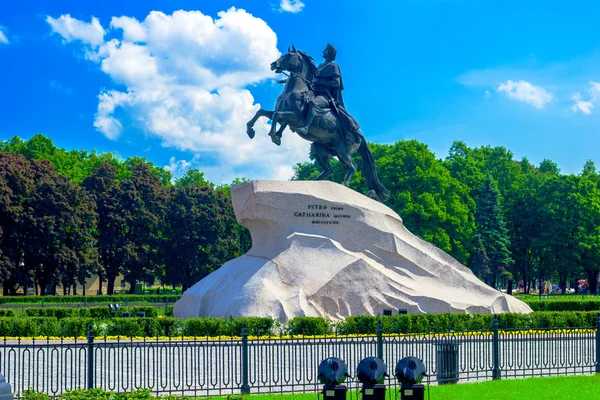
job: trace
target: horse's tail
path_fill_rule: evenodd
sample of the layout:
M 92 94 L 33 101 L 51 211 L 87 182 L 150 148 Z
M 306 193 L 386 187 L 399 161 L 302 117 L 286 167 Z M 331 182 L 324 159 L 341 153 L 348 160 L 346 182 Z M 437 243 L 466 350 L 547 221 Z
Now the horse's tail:
M 375 192 L 378 198 L 382 202 L 389 200 L 389 192 L 378 178 L 373 157 L 366 140 L 363 136 L 362 141 L 358 150 L 363 162 L 363 172 L 365 175 L 369 189 Z

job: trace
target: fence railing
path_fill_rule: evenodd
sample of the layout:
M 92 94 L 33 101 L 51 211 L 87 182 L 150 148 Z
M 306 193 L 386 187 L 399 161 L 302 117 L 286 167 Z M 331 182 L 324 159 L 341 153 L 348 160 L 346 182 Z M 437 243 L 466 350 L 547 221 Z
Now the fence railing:
M 3 340 L 0 344 L 0 371 L 12 386 L 17 398 L 28 388 L 54 395 L 73 389 L 100 387 L 108 391 L 124 392 L 147 387 L 156 393 L 169 393 L 187 396 L 205 396 L 242 393 L 317 392 L 321 387 L 316 377 L 318 364 L 327 357 L 339 357 L 346 362 L 352 375 L 360 360 L 371 355 L 381 358 L 388 365 L 388 374 L 392 375 L 397 361 L 407 356 L 416 356 L 424 361 L 431 382 L 445 383 L 535 376 L 600 373 L 600 313 L 594 327 L 530 330 L 508 329 L 499 330 L 496 317 L 490 330 L 474 332 L 448 332 L 441 334 L 408 334 L 384 332 L 380 321 L 375 335 L 288 336 L 250 337 L 244 325 L 239 338 L 194 338 L 97 340 L 90 328 L 87 340 Z M 386 381 L 390 385 L 396 385 L 393 376 Z M 353 380 L 350 385 L 359 386 Z

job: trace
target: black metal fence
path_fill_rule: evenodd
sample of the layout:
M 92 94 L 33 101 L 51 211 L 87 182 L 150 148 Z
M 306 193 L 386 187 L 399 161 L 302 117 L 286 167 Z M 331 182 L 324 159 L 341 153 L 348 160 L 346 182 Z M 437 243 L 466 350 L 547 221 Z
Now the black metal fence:
M 250 338 L 244 326 L 240 338 L 173 338 L 166 340 L 95 340 L 91 329 L 87 341 L 43 340 L 0 341 L 0 371 L 11 385 L 17 398 L 28 388 L 54 395 L 73 389 L 97 387 L 112 391 L 125 392 L 140 388 L 148 388 L 155 392 L 197 396 L 242 393 L 313 392 L 320 390 L 316 369 L 321 360 L 332 356 L 343 358 L 352 372 L 363 357 L 378 356 L 388 364 L 388 373 L 392 375 L 397 361 L 407 355 L 423 359 L 432 382 L 443 383 L 535 376 L 600 373 L 600 314 L 594 327 L 582 328 L 521 330 L 499 330 L 496 318 L 490 330 L 475 332 L 449 332 L 442 334 L 417 334 L 385 333 L 379 324 L 376 335 L 285 337 Z M 395 385 L 393 377 L 388 379 L 388 384 Z M 351 388 L 357 384 L 349 378 Z

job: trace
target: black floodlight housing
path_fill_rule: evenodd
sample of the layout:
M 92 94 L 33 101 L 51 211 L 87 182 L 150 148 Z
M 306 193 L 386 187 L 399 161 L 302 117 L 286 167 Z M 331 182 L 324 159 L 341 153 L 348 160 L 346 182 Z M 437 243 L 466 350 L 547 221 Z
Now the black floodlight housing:
M 357 367 L 357 378 L 363 385 L 361 391 L 363 400 L 385 400 L 386 388 L 384 381 L 387 376 L 387 368 L 384 362 L 380 359 L 376 357 L 367 357 L 360 362 Z
M 330 357 L 321 362 L 318 368 L 318 372 L 317 379 L 324 385 L 322 393 L 326 400 L 346 400 L 347 387 L 342 384 L 348 376 L 348 367 L 344 361 L 335 357 Z
M 119 310 L 120 308 L 121 307 L 117 304 L 109 303 L 108 305 L 110 314 L 114 317 Z
M 419 384 L 423 379 L 426 375 L 426 371 L 424 363 L 419 359 L 415 357 L 406 357 L 397 362 L 396 366 L 395 375 L 399 382 L 403 384 Z
M 408 310 L 406 309 L 399 309 L 398 312 L 398 314 L 408 314 Z
M 386 308 L 387 309 L 383 309 L 383 316 L 392 316 L 392 309 Z
M 367 357 L 360 362 L 357 367 L 357 377 L 359 381 L 363 384 L 380 384 L 384 382 L 387 376 L 387 368 L 384 362 L 380 359 L 376 357 Z
M 424 377 L 427 376 L 424 363 L 419 359 L 415 357 L 406 357 L 397 362 L 395 376 L 401 384 L 401 400 L 424 400 L 424 385 L 420 384 Z

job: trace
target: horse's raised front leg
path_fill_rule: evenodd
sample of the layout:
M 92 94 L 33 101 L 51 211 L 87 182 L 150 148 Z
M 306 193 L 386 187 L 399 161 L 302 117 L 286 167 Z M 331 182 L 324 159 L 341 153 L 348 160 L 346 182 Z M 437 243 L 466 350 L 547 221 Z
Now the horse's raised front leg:
M 272 117 L 272 121 L 271 128 L 269 134 L 273 142 L 277 145 L 281 145 L 281 139 L 283 130 L 288 126 L 286 120 L 295 116 L 295 112 L 285 111 L 274 111 Z M 275 129 L 278 122 L 280 126 L 279 130 Z
M 272 120 L 274 111 L 270 111 L 263 109 L 259 109 L 253 118 L 247 122 L 247 132 L 248 136 L 252 139 L 255 135 L 255 131 L 253 127 L 257 120 L 261 117 L 266 117 Z
M 328 178 L 333 174 L 333 170 L 330 164 L 331 153 L 330 152 L 325 145 L 318 143 L 313 143 L 311 146 L 314 155 L 318 165 L 321 167 L 321 174 L 317 176 L 314 180 L 324 180 Z

